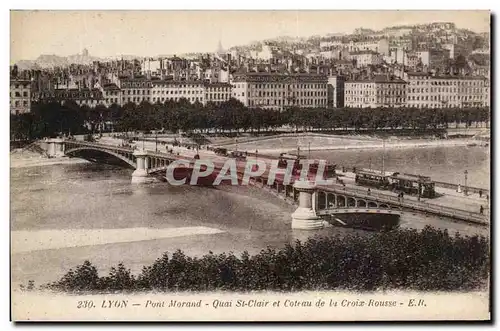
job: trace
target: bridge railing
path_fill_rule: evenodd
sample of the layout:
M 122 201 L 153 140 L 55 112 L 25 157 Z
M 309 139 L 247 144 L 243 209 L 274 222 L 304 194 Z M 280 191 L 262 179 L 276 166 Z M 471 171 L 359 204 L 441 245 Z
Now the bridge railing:
M 424 212 L 430 212 L 468 220 L 476 221 L 480 223 L 486 224 L 485 216 L 479 213 L 440 205 L 426 202 L 418 202 L 410 200 L 400 199 L 390 195 L 374 192 L 368 194 L 367 191 L 349 187 L 349 188 L 336 184 L 334 184 L 328 187 L 321 186 L 318 188 L 320 191 L 331 192 L 339 194 L 344 194 L 355 193 L 357 198 L 362 198 L 378 202 L 387 203 Z
M 471 186 L 466 186 L 466 187 L 461 185 L 461 189 L 463 190 L 467 189 L 468 192 L 477 193 L 479 193 L 481 190 L 484 195 L 489 194 L 489 190 L 482 188 L 475 187 Z M 435 185 L 439 187 L 453 189 L 453 190 L 457 190 L 458 188 L 458 184 L 454 184 L 445 182 L 438 181 L 434 181 Z
M 107 144 L 95 143 L 90 142 L 72 141 L 65 141 L 64 144 L 67 145 L 83 146 L 92 147 L 97 147 L 105 149 L 120 150 L 118 151 L 133 153 L 135 149 L 118 146 L 115 146 Z

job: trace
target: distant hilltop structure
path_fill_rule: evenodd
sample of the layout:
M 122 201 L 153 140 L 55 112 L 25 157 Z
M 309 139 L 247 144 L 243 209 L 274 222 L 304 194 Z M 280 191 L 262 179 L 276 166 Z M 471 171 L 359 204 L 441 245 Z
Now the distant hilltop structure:
M 103 59 L 96 57 L 92 57 L 89 53 L 88 49 L 84 48 L 80 54 L 71 55 L 66 57 L 53 54 L 44 54 L 40 55 L 37 59 L 33 61 L 25 60 L 19 61 L 16 63 L 20 69 L 32 69 L 37 68 L 41 69 L 48 68 L 69 66 L 70 64 L 89 65 L 94 61 L 107 61 L 107 59 Z
M 225 54 L 225 51 L 220 40 L 219 39 L 218 45 L 216 50 L 216 54 L 220 55 Z

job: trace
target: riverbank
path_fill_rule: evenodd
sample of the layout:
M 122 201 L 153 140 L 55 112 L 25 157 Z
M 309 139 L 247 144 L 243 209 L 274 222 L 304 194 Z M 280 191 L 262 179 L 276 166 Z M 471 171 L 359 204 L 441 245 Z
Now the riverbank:
M 230 149 L 235 148 L 242 151 L 253 151 L 257 150 L 261 154 L 270 154 L 274 155 L 285 152 L 292 152 L 297 151 L 297 146 L 302 151 L 323 151 L 354 150 L 393 149 L 440 147 L 448 147 L 487 146 L 482 142 L 469 139 L 451 139 L 447 140 L 443 139 L 428 140 L 416 139 L 407 140 L 397 139 L 392 139 L 384 141 L 379 139 L 336 138 L 318 137 L 297 138 L 291 137 L 289 138 L 277 138 L 255 142 L 229 145 L 226 148 Z
M 171 253 L 179 249 L 192 256 L 202 256 L 209 251 L 219 254 L 231 251 L 238 255 L 245 251 L 255 255 L 268 247 L 279 249 L 290 243 L 318 235 L 329 237 L 335 234 L 364 233 L 355 229 L 327 228 L 311 232 L 291 230 L 291 215 L 295 208 L 259 188 L 250 186 L 221 186 L 215 189 L 192 186 L 171 186 L 166 183 L 143 185 L 130 185 L 131 170 L 97 163 L 74 164 L 49 167 L 11 169 L 11 229 L 13 238 L 12 279 L 14 288 L 31 280 L 38 284 L 53 281 L 63 276 L 66 271 L 88 259 L 97 265 L 99 272 L 107 273 L 111 267 L 123 261 L 134 274 L 140 273 L 143 266 L 151 264 L 166 251 Z M 455 222 L 430 215 L 423 215 L 406 212 L 401 219 L 401 227 L 421 229 L 428 225 L 467 235 L 481 234 L 488 235 L 488 229 L 461 222 Z M 478 162 L 479 156 L 456 149 L 443 160 L 436 155 L 432 159 L 445 167 L 434 168 L 433 172 L 447 171 L 465 157 Z M 348 164 L 361 164 L 368 162 L 365 153 L 343 152 L 324 153 Z M 392 161 L 404 160 L 414 166 L 426 157 L 421 151 L 409 150 L 393 157 Z M 469 169 L 471 180 L 479 175 L 471 165 Z M 335 154 L 356 154 L 357 160 Z M 387 162 L 388 169 L 399 169 L 399 165 Z M 135 253 L 123 255 L 123 251 Z
M 41 166 L 58 165 L 71 164 L 88 163 L 88 161 L 82 159 L 76 158 L 60 157 L 48 158 L 37 153 L 20 149 L 16 149 L 10 153 L 10 168 L 17 168 L 34 167 Z

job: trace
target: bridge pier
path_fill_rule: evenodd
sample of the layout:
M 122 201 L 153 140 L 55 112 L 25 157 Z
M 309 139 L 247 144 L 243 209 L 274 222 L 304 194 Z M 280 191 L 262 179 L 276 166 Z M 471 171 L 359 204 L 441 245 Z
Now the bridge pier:
M 60 157 L 64 156 L 64 140 L 59 138 L 56 138 L 48 140 L 48 149 L 47 154 L 51 157 Z
M 148 168 L 148 160 L 147 153 L 142 150 L 136 150 L 133 154 L 136 158 L 136 170 L 132 174 L 132 183 L 137 184 L 150 183 L 156 181 L 153 177 L 149 175 L 147 170 Z
M 321 218 L 317 216 L 315 211 L 313 208 L 313 198 L 312 196 L 315 191 L 315 184 L 307 181 L 297 181 L 294 185 L 294 191 L 299 191 L 299 206 L 296 211 L 292 215 L 292 229 L 298 229 L 311 230 L 323 228 L 324 224 Z

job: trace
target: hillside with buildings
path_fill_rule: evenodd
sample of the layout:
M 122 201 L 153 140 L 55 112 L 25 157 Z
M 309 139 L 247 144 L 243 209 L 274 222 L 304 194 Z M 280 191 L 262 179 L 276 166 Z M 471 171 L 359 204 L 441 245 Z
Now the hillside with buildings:
M 197 53 L 159 56 L 146 58 L 120 57 L 101 59 L 91 56 L 87 50 L 74 56 L 64 57 L 45 55 L 31 63 L 23 62 L 11 67 L 11 114 L 29 112 L 31 103 L 47 100 L 72 100 L 81 105 L 96 106 L 124 105 L 129 103 L 178 101 L 184 99 L 192 103 L 221 103 L 233 98 L 251 108 L 284 110 L 290 107 L 323 108 L 358 107 L 362 108 L 393 107 L 443 108 L 452 107 L 489 107 L 490 91 L 490 50 L 488 33 L 478 34 L 468 30 L 457 28 L 454 23 L 441 22 L 422 25 L 388 27 L 379 31 L 361 28 L 357 29 L 351 34 L 334 34 L 304 38 L 282 37 L 224 49 L 221 42 L 215 47 L 213 53 Z

